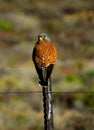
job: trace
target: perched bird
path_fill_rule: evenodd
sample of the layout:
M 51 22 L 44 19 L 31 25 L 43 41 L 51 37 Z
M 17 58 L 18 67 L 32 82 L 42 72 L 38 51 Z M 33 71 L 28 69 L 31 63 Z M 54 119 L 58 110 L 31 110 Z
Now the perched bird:
M 38 35 L 38 41 L 37 41 L 33 50 L 32 58 L 37 72 L 39 77 L 39 85 L 43 86 L 47 86 L 48 84 L 48 80 L 51 75 L 54 65 L 55 61 L 56 61 L 57 55 L 56 49 L 54 45 L 50 40 L 50 39 L 46 33 L 42 33 Z

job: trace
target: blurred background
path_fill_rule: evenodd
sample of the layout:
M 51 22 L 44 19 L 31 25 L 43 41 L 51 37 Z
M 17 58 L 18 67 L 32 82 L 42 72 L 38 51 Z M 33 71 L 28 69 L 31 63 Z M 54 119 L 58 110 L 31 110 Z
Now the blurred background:
M 54 124 L 55 130 L 94 130 L 94 66 L 94 0 L 49 0 L 45 1 L 41 0 L 0 0 L 0 130 L 43 130 L 43 118 L 42 97 L 42 93 L 37 93 L 42 90 L 38 85 L 38 77 L 35 70 L 32 60 L 32 51 L 34 46 L 37 39 L 38 34 L 42 32 L 46 32 L 55 44 L 58 52 L 58 58 L 52 75 L 53 93 Z M 7 93 L 10 92 L 29 92 L 32 91 L 35 93 Z

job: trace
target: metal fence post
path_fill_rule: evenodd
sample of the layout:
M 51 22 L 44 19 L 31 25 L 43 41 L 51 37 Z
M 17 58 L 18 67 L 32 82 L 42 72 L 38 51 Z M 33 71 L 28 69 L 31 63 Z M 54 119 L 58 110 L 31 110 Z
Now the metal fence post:
M 43 100 L 44 114 L 44 130 L 54 130 L 53 119 L 53 113 L 52 100 L 52 89 L 51 78 L 49 78 L 48 85 L 47 87 L 43 87 L 42 89 L 43 93 Z

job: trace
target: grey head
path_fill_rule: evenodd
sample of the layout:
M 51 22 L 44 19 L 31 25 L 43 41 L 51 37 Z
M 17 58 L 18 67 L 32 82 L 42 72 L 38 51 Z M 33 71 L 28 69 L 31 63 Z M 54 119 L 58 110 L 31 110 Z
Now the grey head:
M 50 40 L 49 36 L 45 33 L 40 33 L 38 36 L 38 41 L 50 41 Z

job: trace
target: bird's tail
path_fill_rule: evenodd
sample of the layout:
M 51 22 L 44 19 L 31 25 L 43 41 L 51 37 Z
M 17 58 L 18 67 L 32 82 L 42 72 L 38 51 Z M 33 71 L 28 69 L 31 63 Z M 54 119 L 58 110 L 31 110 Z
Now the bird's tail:
M 50 64 L 50 65 L 46 67 L 44 63 L 41 68 L 42 69 L 38 69 L 37 67 L 37 71 L 39 76 L 40 81 L 39 82 L 40 87 L 41 86 L 48 86 L 48 80 L 51 75 L 54 65 L 55 64 Z
M 42 73 L 42 79 L 43 80 L 39 81 L 39 85 L 43 86 L 47 86 L 48 84 L 47 73 L 47 69 L 44 64 L 43 66 L 42 64 L 42 69 L 41 67 Z
M 48 81 L 41 81 L 43 80 L 39 81 L 39 86 L 43 86 L 44 87 L 48 86 Z
M 43 81 L 46 81 L 47 75 L 47 71 L 45 65 L 42 66 L 42 71 Z

